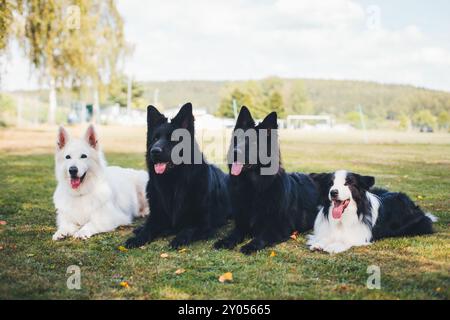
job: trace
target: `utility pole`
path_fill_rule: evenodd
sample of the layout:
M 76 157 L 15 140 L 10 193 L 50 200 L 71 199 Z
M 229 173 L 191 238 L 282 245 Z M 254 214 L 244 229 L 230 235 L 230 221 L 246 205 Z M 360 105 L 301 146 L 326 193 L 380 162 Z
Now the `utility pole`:
M 361 124 L 361 126 L 363 130 L 364 143 L 368 144 L 368 138 L 366 126 L 364 118 L 364 115 L 362 110 L 362 106 L 360 105 L 358 105 L 359 112 Z
M 132 78 L 130 75 L 128 78 L 127 99 L 127 115 L 130 115 L 131 111 L 132 93 L 131 94 L 132 88 Z

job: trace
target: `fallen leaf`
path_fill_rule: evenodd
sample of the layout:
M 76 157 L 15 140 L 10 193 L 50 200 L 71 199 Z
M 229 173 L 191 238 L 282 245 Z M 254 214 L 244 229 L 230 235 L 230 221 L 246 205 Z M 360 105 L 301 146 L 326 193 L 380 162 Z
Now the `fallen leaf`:
M 6 221 L 2 220 L 0 220 L 0 225 L 5 225 L 8 223 Z
M 162 258 L 167 258 L 170 256 L 166 253 L 163 253 L 159 256 Z
M 186 270 L 182 268 L 178 269 L 175 271 L 176 276 L 177 275 L 184 273 Z
M 290 237 L 291 239 L 296 240 L 298 238 L 299 232 L 298 231 L 294 231 Z
M 188 249 L 185 248 L 178 250 L 179 253 L 183 253 L 187 251 L 187 250 Z
M 436 292 L 440 292 L 442 290 L 441 287 L 437 287 L 435 290 Z
M 33 254 L 28 254 L 25 256 L 29 257 L 33 257 L 35 255 Z
M 129 250 L 123 246 L 120 246 L 119 245 L 118 250 L 122 252 L 126 252 Z
M 125 288 L 129 288 L 130 286 L 130 284 L 126 281 L 122 281 L 121 283 L 120 281 L 120 286 Z
M 425 198 L 424 197 L 420 195 L 419 196 L 418 194 L 417 199 L 421 200 Z
M 228 282 L 233 280 L 233 276 L 231 272 L 227 272 L 223 274 L 219 277 L 219 281 L 222 283 Z
M 276 255 L 275 251 L 271 251 L 270 256 L 271 257 L 275 257 Z

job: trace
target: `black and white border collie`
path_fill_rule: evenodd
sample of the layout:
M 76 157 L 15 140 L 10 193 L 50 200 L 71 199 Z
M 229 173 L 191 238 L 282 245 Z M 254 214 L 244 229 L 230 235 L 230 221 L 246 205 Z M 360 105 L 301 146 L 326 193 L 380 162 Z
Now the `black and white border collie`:
M 354 246 L 369 245 L 372 241 L 387 237 L 413 236 L 433 233 L 432 224 L 438 219 L 430 214 L 426 214 L 404 193 L 391 192 L 382 189 L 372 188 L 375 182 L 374 177 L 365 176 L 341 170 L 333 173 L 310 174 L 319 187 L 321 196 L 321 208 L 315 221 L 313 234 L 309 236 L 307 244 L 311 250 L 321 250 L 331 253 L 337 253 L 345 251 Z

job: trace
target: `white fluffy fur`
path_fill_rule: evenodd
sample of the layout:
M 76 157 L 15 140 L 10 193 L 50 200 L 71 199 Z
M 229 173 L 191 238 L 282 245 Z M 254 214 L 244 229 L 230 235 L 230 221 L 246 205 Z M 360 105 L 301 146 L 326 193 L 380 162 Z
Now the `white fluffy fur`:
M 149 175 L 146 171 L 107 166 L 102 152 L 98 144 L 96 135 L 93 127 L 89 127 L 83 139 L 71 139 L 65 129 L 61 127 L 58 136 L 58 145 L 55 156 L 55 171 L 58 184 L 54 193 L 53 199 L 57 214 L 57 231 L 53 236 L 53 240 L 58 240 L 68 236 L 85 239 L 90 237 L 94 234 L 111 231 L 121 225 L 126 225 L 131 223 L 134 217 L 147 215 L 149 210 L 145 194 L 145 190 Z M 79 176 L 86 175 L 82 183 L 76 190 L 72 188 L 70 182 L 70 176 L 68 171 L 70 166 L 76 166 L 79 171 Z M 85 154 L 87 158 L 81 158 L 81 154 Z M 68 154 L 71 159 L 65 159 Z
M 322 208 L 318 214 L 315 221 L 313 234 L 308 236 L 307 244 L 311 250 L 322 250 L 331 253 L 337 253 L 345 251 L 349 249 L 353 246 L 358 246 L 369 245 L 373 234 L 366 224 L 362 222 L 362 217 L 358 219 L 356 202 L 352 199 L 350 190 L 345 184 L 346 171 L 336 171 L 334 185 L 329 189 L 338 189 L 342 199 L 350 199 L 350 202 L 339 220 L 332 217 L 332 206 L 330 206 L 327 219 L 324 214 Z M 366 192 L 366 196 L 370 202 L 372 207 L 372 227 L 376 222 L 380 203 L 378 198 L 370 192 Z

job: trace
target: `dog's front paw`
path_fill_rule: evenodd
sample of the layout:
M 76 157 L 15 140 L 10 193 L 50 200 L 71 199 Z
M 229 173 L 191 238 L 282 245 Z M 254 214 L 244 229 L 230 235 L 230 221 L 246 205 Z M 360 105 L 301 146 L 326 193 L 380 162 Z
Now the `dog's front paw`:
M 129 249 L 136 248 L 140 247 L 146 244 L 147 242 L 144 238 L 137 236 L 135 237 L 129 238 L 125 243 L 125 247 Z
M 58 230 L 53 234 L 52 239 L 53 241 L 57 241 L 65 238 L 66 237 L 66 233 L 63 232 L 59 230 Z
M 323 251 L 323 245 L 319 243 L 315 242 L 313 243 L 307 243 L 308 246 L 310 251 Z
M 170 247 L 175 250 L 187 245 L 190 241 L 190 238 L 186 236 L 176 236 L 170 243 Z
M 90 238 L 93 234 L 90 230 L 84 229 L 82 228 L 73 235 L 74 238 L 80 239 L 84 240 Z
M 240 252 L 246 255 L 249 255 L 259 250 L 259 248 L 255 246 L 256 245 L 252 242 L 250 242 L 242 247 L 240 251 L 242 251 Z
M 217 249 L 233 249 L 236 245 L 237 244 L 233 241 L 228 239 L 222 239 L 214 243 L 214 248 Z
M 351 248 L 349 247 L 352 247 L 341 243 L 334 243 L 325 247 L 324 250 L 325 251 L 331 254 L 335 254 L 343 252 Z

